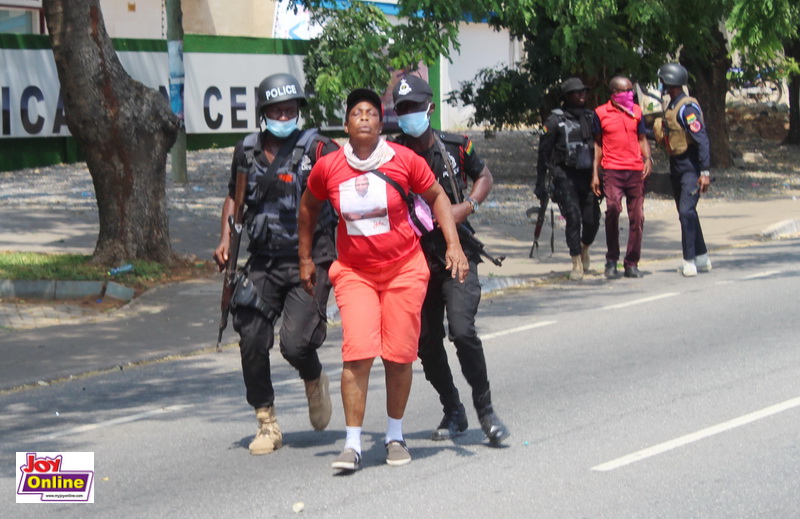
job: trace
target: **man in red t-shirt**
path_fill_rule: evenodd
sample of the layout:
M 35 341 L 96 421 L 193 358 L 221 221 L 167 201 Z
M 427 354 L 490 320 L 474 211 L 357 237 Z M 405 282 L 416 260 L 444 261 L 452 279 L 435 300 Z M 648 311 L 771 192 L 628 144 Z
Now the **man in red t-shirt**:
M 619 238 L 619 217 L 623 195 L 625 196 L 630 228 L 624 264 L 624 277 L 642 278 L 638 265 L 640 257 L 644 218 L 643 212 L 644 192 L 644 182 L 652 170 L 652 161 L 649 144 L 646 138 L 641 108 L 633 102 L 633 85 L 628 78 L 618 76 L 611 79 L 609 86 L 611 98 L 607 103 L 596 108 L 594 121 L 595 149 L 591 187 L 596 196 L 601 196 L 600 179 L 600 168 L 603 172 L 603 189 L 606 199 L 606 216 L 605 225 L 607 248 L 605 277 L 612 278 L 617 276 L 617 263 L 620 255 Z

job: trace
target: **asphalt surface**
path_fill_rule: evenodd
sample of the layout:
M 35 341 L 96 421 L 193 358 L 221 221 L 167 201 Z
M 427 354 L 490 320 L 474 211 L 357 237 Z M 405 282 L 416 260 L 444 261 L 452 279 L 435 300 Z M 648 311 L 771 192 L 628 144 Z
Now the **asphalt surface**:
M 49 384 L 83 374 L 123 368 L 127 365 L 214 348 L 217 339 L 221 275 L 159 287 L 146 293 L 119 309 L 107 313 L 87 312 L 53 301 L 34 304 L 0 301 L 0 350 L 4 354 L 0 366 L 0 391 Z M 488 262 L 479 266 L 485 293 L 521 286 L 534 287 L 538 282 L 566 282 L 571 265 L 564 239 L 563 226 L 556 222 L 554 239 L 555 253 L 549 257 L 550 228 L 545 228 L 540 239 L 539 259 L 529 257 L 533 228 L 532 221 L 527 225 L 477 226 L 478 235 L 493 256 L 507 256 L 501 268 Z M 702 201 L 698 209 L 712 260 L 718 251 L 759 241 L 794 236 L 800 233 L 800 203 L 795 193 L 749 201 Z M 0 250 L 91 253 L 97 236 L 97 213 L 49 209 L 31 210 L 21 219 L 16 209 L 0 207 Z M 640 268 L 645 275 L 668 264 L 677 269 L 681 263 L 679 223 L 674 209 L 649 211 L 645 205 L 646 219 Z M 174 249 L 179 253 L 209 258 L 218 238 L 219 221 L 214 218 L 177 217 L 170 221 L 170 233 Z M 592 251 L 593 269 L 580 284 L 608 283 L 602 276 L 605 248 L 605 236 L 602 226 Z M 223 344 L 232 345 L 237 339 L 230 326 L 223 338 Z M 623 251 L 627 233 L 627 221 L 621 217 L 621 247 Z M 335 322 L 335 306 L 328 313 Z
M 479 318 L 496 411 L 513 433 L 500 449 L 489 447 L 470 404 L 466 407 L 470 428 L 452 441 L 431 442 L 431 431 L 441 416 L 441 407 L 418 362 L 403 427 L 413 460 L 407 467 L 387 466 L 383 444 L 386 395 L 381 363 L 373 366 L 362 439 L 364 469 L 354 474 L 338 474 L 329 467 L 344 445 L 344 419 L 339 398 L 341 328 L 333 326 L 319 356 L 330 377 L 334 413 L 326 431 L 311 431 L 303 383 L 292 368 L 275 353 L 272 373 L 284 446 L 269 456 L 250 456 L 247 446 L 257 428 L 251 408 L 246 404 L 238 351 L 234 346 L 218 354 L 199 354 L 0 395 L 0 434 L 7 448 L 0 452 L 0 483 L 9 489 L 21 463 L 14 464 L 14 453 L 63 452 L 65 465 L 74 459 L 65 453 L 94 453 L 94 505 L 52 504 L 41 506 L 15 505 L 10 495 L 0 505 L 1 517 L 298 517 L 332 518 L 507 517 L 626 519 L 635 518 L 796 517 L 800 502 L 796 489 L 800 456 L 796 440 L 800 431 L 800 351 L 796 346 L 796 295 L 800 287 L 800 239 L 785 239 L 717 250 L 714 270 L 689 279 L 677 276 L 672 260 L 647 263 L 647 277 L 596 283 L 558 283 L 485 296 Z M 453 364 L 456 385 L 464 398 L 470 389 Z

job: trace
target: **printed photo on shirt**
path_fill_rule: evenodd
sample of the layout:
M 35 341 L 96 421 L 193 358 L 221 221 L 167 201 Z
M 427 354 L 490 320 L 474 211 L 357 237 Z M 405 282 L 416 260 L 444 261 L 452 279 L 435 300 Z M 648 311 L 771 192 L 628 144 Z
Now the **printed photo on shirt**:
M 390 230 L 387 205 L 386 183 L 382 179 L 371 173 L 367 173 L 344 182 L 339 185 L 340 197 L 340 213 L 346 224 L 347 234 L 352 235 L 371 236 L 385 233 Z

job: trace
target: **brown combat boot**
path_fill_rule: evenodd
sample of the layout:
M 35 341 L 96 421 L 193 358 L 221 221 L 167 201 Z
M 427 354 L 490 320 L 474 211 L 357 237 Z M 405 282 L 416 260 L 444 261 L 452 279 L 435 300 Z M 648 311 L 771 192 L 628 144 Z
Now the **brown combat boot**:
M 580 256 L 584 272 L 589 272 L 590 266 L 590 262 L 589 247 L 591 246 L 581 243 L 581 251 Z
M 282 446 L 282 434 L 276 418 L 275 409 L 274 404 L 273 406 L 256 409 L 256 416 L 259 424 L 259 428 L 255 437 L 249 446 L 251 455 L 262 455 L 271 453 Z
M 332 407 L 329 390 L 329 380 L 327 375 L 323 370 L 318 379 L 310 381 L 305 381 L 305 390 L 308 402 L 310 422 L 315 430 L 320 431 L 326 428 L 331 418 L 332 412 Z
M 572 281 L 579 281 L 583 279 L 584 273 L 584 269 L 580 255 L 575 256 L 571 256 L 572 260 L 573 268 L 568 278 Z

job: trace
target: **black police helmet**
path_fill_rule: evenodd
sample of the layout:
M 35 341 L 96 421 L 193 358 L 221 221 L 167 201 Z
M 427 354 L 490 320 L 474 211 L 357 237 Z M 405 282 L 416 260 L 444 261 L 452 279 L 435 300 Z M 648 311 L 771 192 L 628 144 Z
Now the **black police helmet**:
M 273 104 L 296 99 L 301 107 L 307 105 L 306 97 L 302 86 L 296 78 L 290 74 L 284 73 L 280 73 L 266 77 L 260 84 L 257 90 L 257 113 L 260 117 L 264 107 Z
M 668 63 L 660 66 L 658 73 L 658 77 L 665 86 L 683 86 L 688 84 L 688 72 L 684 67 L 677 63 Z
M 563 96 L 572 92 L 579 91 L 584 91 L 588 89 L 579 78 L 575 77 L 571 77 L 564 81 L 561 86 L 561 95 Z

